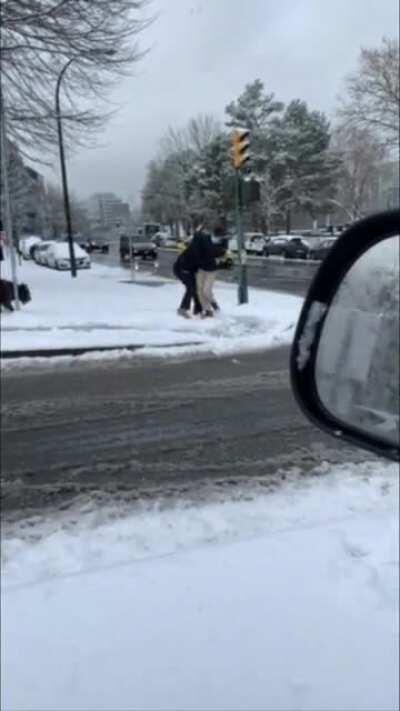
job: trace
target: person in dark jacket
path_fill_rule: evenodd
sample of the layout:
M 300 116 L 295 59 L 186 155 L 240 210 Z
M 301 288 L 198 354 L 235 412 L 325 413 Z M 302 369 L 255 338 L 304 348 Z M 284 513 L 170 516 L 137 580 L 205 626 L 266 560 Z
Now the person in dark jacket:
M 226 231 L 222 225 L 217 225 L 214 229 L 213 234 L 203 234 L 202 238 L 199 263 L 199 267 L 196 273 L 196 278 L 197 294 L 201 304 L 203 317 L 212 317 L 215 311 L 219 309 L 213 294 L 213 289 L 218 265 L 217 260 L 225 255 L 228 245 L 228 241 L 226 237 Z
M 201 313 L 202 307 L 197 295 L 196 282 L 196 269 L 194 266 L 194 262 L 192 253 L 187 254 L 190 246 L 187 249 L 179 255 L 173 266 L 173 271 L 176 278 L 182 282 L 185 287 L 185 292 L 178 310 L 178 314 L 186 318 L 190 318 L 192 301 L 194 302 L 194 313 L 196 314 Z
M 178 314 L 186 318 L 190 318 L 192 301 L 194 302 L 194 314 L 196 315 L 202 312 L 202 307 L 197 295 L 196 276 L 202 258 L 203 240 L 203 226 L 200 224 L 196 229 L 192 238 L 177 259 L 173 267 L 174 275 L 185 285 L 185 292 L 182 301 L 178 310 Z
M 194 315 L 212 316 L 219 308 L 212 294 L 212 286 L 215 279 L 215 273 L 218 268 L 217 259 L 225 254 L 227 247 L 227 241 L 224 237 L 225 233 L 222 227 L 217 226 L 214 231 L 214 235 L 208 234 L 201 225 L 196 230 L 192 239 L 187 247 L 176 260 L 173 269 L 175 275 L 187 288 L 177 313 L 189 319 L 192 300 L 194 304 Z M 198 275 L 202 270 L 205 274 L 202 279 L 198 281 Z M 201 297 L 198 289 L 201 289 Z

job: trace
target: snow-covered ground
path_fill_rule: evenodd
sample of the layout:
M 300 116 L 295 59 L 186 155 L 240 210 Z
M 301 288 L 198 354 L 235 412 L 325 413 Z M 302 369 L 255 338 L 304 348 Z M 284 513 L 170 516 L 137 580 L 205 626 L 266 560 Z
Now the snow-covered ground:
M 121 349 L 125 345 L 143 345 L 147 348 L 140 355 L 174 355 L 173 347 L 186 345 L 186 350 L 197 352 L 209 351 L 220 354 L 271 347 L 290 343 L 302 302 L 299 297 L 251 289 L 251 304 L 237 306 L 237 288 L 229 284 L 217 283 L 216 294 L 223 311 L 213 319 L 194 318 L 186 320 L 176 314 L 183 291 L 182 285 L 175 281 L 138 272 L 133 282 L 129 270 L 93 264 L 91 269 L 79 271 L 77 278 L 73 280 L 68 272 L 59 272 L 38 266 L 31 262 L 22 262 L 19 279 L 29 284 L 33 299 L 18 312 L 2 312 L 2 351 L 38 350 L 111 346 Z
M 278 711 L 393 711 L 398 708 L 398 558 L 398 524 L 399 478 L 397 465 L 375 461 L 356 465 L 322 466 L 313 476 L 263 496 L 244 488 L 241 500 L 198 506 L 180 504 L 173 509 L 153 507 L 116 520 L 98 511 L 76 511 L 74 517 L 26 523 L 6 532 L 2 547 L 2 710 L 99 710 L 258 709 Z

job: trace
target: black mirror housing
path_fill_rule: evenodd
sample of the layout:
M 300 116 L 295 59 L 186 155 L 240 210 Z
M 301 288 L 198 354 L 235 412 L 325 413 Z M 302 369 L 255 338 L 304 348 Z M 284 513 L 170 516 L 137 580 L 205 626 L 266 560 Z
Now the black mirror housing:
M 370 216 L 355 224 L 340 236 L 321 265 L 311 285 L 301 312 L 292 347 L 290 364 L 292 388 L 298 403 L 308 418 L 324 430 L 355 445 L 396 461 L 400 460 L 398 399 L 399 337 L 399 281 L 398 248 L 400 229 L 400 209 Z M 375 395 L 368 380 L 373 372 L 374 360 L 379 360 L 379 369 L 375 368 Z M 390 267 L 392 243 L 395 263 Z M 373 295 L 379 292 L 381 301 L 376 299 L 373 307 Z M 382 376 L 382 385 L 376 380 L 376 372 Z M 384 253 L 386 262 L 383 268 L 380 260 Z M 384 406 L 380 405 L 384 394 L 386 398 Z M 348 401 L 345 408 L 340 399 Z

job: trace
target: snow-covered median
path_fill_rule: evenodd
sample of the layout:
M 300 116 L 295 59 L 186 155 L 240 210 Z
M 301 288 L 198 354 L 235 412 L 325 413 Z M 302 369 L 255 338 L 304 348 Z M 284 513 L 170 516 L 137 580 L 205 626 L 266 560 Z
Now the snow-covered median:
M 265 496 L 252 496 L 251 489 L 243 490 L 243 499 L 205 506 L 142 511 L 124 519 L 99 523 L 98 516 L 78 516 L 74 525 L 54 521 L 8 533 L 3 542 L 2 647 L 2 708 L 6 710 L 102 710 L 259 709 L 274 711 L 393 711 L 398 708 L 398 523 L 399 481 L 397 464 L 371 462 L 332 468 L 326 465 L 318 475 Z
M 186 350 L 197 352 L 210 351 L 219 354 L 272 347 L 290 343 L 302 301 L 299 297 L 251 289 L 251 304 L 237 306 L 237 291 L 234 285 L 217 283 L 216 294 L 221 306 L 221 313 L 213 319 L 194 318 L 186 320 L 176 314 L 183 290 L 178 282 L 139 272 L 133 282 L 129 270 L 93 264 L 91 270 L 81 270 L 73 281 L 69 273 L 59 272 L 38 266 L 31 262 L 24 262 L 20 269 L 20 280 L 28 283 L 32 293 L 32 301 L 17 312 L 2 314 L 2 352 L 79 348 L 114 347 L 119 350 L 128 345 L 146 346 L 141 355 L 153 355 L 155 347 L 158 355 L 174 355 L 173 346 L 186 346 Z

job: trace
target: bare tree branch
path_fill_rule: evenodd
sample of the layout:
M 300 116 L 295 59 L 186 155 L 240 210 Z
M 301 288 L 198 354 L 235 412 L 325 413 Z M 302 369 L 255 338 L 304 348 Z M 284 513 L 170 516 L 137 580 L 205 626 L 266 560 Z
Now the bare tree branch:
M 397 41 L 384 38 L 381 47 L 377 49 L 361 49 L 359 71 L 347 78 L 347 93 L 339 110 L 341 118 L 347 125 L 374 130 L 387 145 L 398 146 L 399 136 L 400 93 L 399 82 L 399 46 Z
M 62 94 L 62 116 L 69 124 L 65 135 L 71 145 L 80 145 L 100 128 L 112 113 L 107 108 L 107 97 L 117 78 L 128 74 L 133 64 L 142 58 L 144 54 L 137 45 L 137 37 L 152 20 L 143 16 L 148 0 L 37 0 L 3 0 L 1 8 L 2 33 L 1 38 L 1 84 L 3 99 L 7 114 L 10 137 L 18 142 L 23 149 L 42 153 L 52 148 L 56 141 L 54 92 L 58 76 L 68 60 L 76 58 L 63 79 Z

